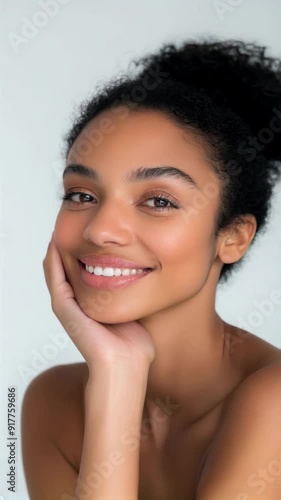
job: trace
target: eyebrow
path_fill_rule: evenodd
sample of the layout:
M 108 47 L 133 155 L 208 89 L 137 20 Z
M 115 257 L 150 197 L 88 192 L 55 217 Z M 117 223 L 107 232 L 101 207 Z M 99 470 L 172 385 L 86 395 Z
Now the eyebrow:
M 200 189 L 196 181 L 187 173 L 178 168 L 171 166 L 155 166 L 153 167 L 140 167 L 135 170 L 128 172 L 124 179 L 127 182 L 137 182 L 147 180 L 151 180 L 161 178 L 169 178 L 174 177 L 183 181 L 190 186 Z M 80 164 L 70 164 L 65 167 L 63 174 L 63 179 L 67 176 L 73 174 L 79 175 L 90 179 L 100 183 L 102 182 L 102 177 L 96 169 L 87 167 L 87 166 Z

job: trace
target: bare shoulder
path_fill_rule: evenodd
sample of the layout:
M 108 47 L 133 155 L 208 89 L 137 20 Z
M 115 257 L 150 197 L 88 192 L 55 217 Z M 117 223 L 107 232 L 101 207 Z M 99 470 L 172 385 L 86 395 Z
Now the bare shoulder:
M 80 450 L 83 440 L 84 418 L 84 390 L 88 377 L 88 368 L 86 363 L 72 363 L 74 364 L 58 365 L 53 367 L 43 372 L 33 379 L 29 385 L 24 396 L 23 411 L 26 405 L 30 408 L 29 413 L 35 416 L 27 420 L 31 427 L 36 414 L 38 415 L 37 422 L 41 421 L 41 427 L 45 429 L 48 434 L 49 438 L 64 455 L 75 470 L 79 469 Z
M 196 500 L 223 500 L 230 497 L 236 500 L 252 500 L 257 499 L 275 500 L 281 497 L 281 451 L 280 447 L 281 437 L 281 406 L 280 402 L 281 386 L 281 353 L 280 349 L 252 334 L 243 331 L 245 345 L 237 344 L 236 356 L 244 356 L 245 365 L 248 369 L 247 374 L 227 399 L 219 428 L 212 442 L 200 476 Z
M 69 410 L 69 405 L 70 401 L 75 401 L 81 396 L 84 384 L 86 384 L 88 373 L 88 368 L 86 363 L 72 363 L 74 364 L 59 365 L 52 367 L 36 376 L 31 382 L 27 388 L 25 395 L 25 399 L 29 394 L 31 398 L 40 393 L 42 401 L 46 401 L 46 406 L 58 409 L 67 406 Z
M 242 370 L 245 378 L 259 369 L 266 366 L 270 366 L 272 364 L 281 362 L 281 349 L 267 341 L 252 333 L 236 326 L 225 323 L 226 327 L 225 347 L 228 351 L 229 356 L 231 356 L 231 362 L 236 366 L 238 370 Z

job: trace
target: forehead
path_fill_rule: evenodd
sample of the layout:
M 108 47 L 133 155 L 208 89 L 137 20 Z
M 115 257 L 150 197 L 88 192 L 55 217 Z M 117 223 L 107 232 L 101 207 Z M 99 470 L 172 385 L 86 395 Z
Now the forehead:
M 71 146 L 67 159 L 67 164 L 76 162 L 104 169 L 108 167 L 125 171 L 144 165 L 173 165 L 187 171 L 191 175 L 200 183 L 206 182 L 206 176 L 214 180 L 214 173 L 207 155 L 207 148 L 201 135 L 195 131 L 188 131 L 178 124 L 171 118 L 160 111 L 141 109 L 135 110 L 122 106 L 102 112 L 87 124 Z

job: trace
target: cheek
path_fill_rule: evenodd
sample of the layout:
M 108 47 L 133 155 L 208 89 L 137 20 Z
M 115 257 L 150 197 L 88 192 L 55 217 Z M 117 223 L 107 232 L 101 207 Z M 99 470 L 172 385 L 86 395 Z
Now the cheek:
M 168 269 L 177 274 L 180 266 L 182 270 L 186 269 L 190 273 L 194 272 L 198 275 L 198 269 L 205 273 L 209 268 L 213 253 L 213 238 L 212 227 L 209 221 L 204 217 L 197 216 L 188 223 L 184 222 L 178 224 L 165 227 L 165 230 L 159 230 L 154 232 L 152 241 L 155 253 L 162 264 L 164 269 L 166 264 Z
M 77 247 L 77 242 L 79 241 L 78 236 L 79 234 L 81 239 L 81 231 L 78 225 L 73 223 L 67 213 L 59 212 L 55 223 L 54 230 L 54 238 L 58 248 L 62 255 L 65 253 L 69 253 Z

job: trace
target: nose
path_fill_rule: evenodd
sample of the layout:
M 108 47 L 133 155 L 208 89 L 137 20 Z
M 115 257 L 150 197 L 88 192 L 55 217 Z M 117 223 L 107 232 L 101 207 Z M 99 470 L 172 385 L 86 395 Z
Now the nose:
M 133 238 L 132 227 L 132 221 L 130 221 L 130 216 L 128 208 L 119 201 L 115 201 L 111 200 L 103 203 L 100 207 L 96 209 L 95 214 L 91 216 L 90 220 L 83 231 L 83 238 L 98 246 L 121 245 L 126 245 L 132 242 Z

